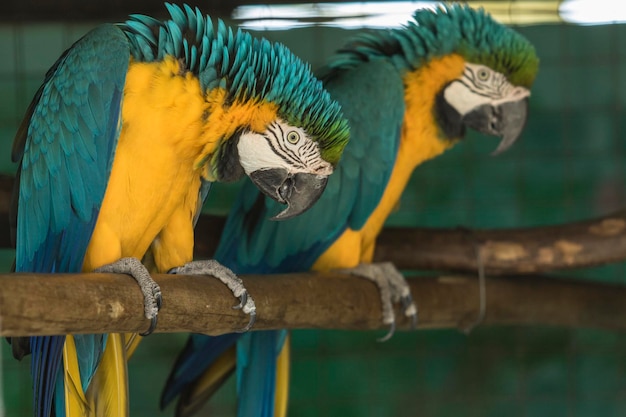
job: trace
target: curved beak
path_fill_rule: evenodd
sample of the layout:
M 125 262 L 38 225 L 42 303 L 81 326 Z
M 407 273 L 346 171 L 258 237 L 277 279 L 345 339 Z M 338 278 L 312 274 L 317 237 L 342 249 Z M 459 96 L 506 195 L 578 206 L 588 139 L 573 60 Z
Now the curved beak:
M 266 195 L 280 203 L 287 204 L 287 208 L 275 216 L 270 220 L 285 220 L 296 216 L 302 213 L 312 206 L 320 197 L 326 186 L 328 180 L 328 176 L 303 173 L 290 174 L 287 170 L 280 168 L 269 169 L 253 171 L 249 176 L 255 185 Z
M 510 101 L 495 105 L 485 104 L 478 107 L 467 114 L 462 118 L 462 123 L 468 127 L 472 128 L 482 133 L 498 136 L 502 138 L 497 148 L 491 154 L 495 156 L 507 150 L 517 139 L 521 134 L 526 124 L 528 108 L 528 99 L 524 98 L 516 101 Z

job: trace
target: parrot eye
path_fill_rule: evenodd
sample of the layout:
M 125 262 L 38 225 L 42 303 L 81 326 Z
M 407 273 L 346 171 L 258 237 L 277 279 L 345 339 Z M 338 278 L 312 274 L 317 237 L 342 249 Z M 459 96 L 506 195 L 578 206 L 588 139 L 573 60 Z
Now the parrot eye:
M 292 144 L 295 144 L 299 142 L 300 136 L 298 132 L 294 131 L 290 131 L 287 135 L 286 137 L 288 142 Z
M 483 69 L 479 69 L 477 73 L 477 78 L 481 81 L 487 81 L 489 78 L 489 72 L 487 69 L 481 68 Z

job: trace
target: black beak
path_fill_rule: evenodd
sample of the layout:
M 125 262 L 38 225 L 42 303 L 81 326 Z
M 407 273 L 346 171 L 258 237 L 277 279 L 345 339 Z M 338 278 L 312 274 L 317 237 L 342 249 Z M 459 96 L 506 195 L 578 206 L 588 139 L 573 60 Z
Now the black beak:
M 521 100 L 506 102 L 496 106 L 488 105 L 480 106 L 464 116 L 461 122 L 466 126 L 474 129 L 482 133 L 498 136 L 502 138 L 496 150 L 492 152 L 493 156 L 501 153 L 508 149 L 517 140 L 526 124 L 528 107 L 528 100 L 525 98 Z
M 280 203 L 287 204 L 287 208 L 275 216 L 270 220 L 285 220 L 296 216 L 302 213 L 312 206 L 320 197 L 326 186 L 329 177 L 319 175 L 302 173 L 292 174 L 288 173 L 285 169 L 273 168 L 274 169 L 259 170 L 252 172 L 249 176 L 256 186 L 266 195 Z

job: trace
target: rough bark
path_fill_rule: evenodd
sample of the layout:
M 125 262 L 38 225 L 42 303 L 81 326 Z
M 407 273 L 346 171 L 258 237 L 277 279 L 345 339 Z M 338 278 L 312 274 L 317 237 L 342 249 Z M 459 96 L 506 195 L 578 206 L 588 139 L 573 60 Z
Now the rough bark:
M 120 332 L 146 331 L 148 322 L 143 315 L 143 298 L 137 284 L 125 275 L 101 274 L 76 275 L 68 274 L 45 275 L 25 274 L 0 274 L 0 336 L 43 335 L 71 333 Z M 372 282 L 332 272 L 332 274 L 300 274 L 244 277 L 245 284 L 256 303 L 258 315 L 254 330 L 285 328 L 312 328 L 366 330 L 382 329 L 378 291 Z M 524 278 L 486 278 L 486 313 L 480 325 L 547 325 L 577 327 L 592 327 L 615 330 L 626 330 L 626 287 L 544 277 L 529 276 Z M 244 327 L 249 318 L 240 311 L 231 309 L 238 302 L 223 285 L 214 278 L 199 276 L 154 275 L 163 292 L 163 305 L 159 315 L 157 332 L 198 332 L 216 335 L 235 331 Z M 437 277 L 408 279 L 419 310 L 419 328 L 471 328 L 479 315 L 478 281 L 475 276 L 446 275 Z M 410 323 L 398 310 L 398 329 L 409 329 Z

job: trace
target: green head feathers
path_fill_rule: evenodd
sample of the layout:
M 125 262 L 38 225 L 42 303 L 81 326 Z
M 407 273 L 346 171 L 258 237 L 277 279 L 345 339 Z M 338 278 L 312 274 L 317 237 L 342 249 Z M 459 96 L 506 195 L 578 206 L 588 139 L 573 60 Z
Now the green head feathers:
M 238 30 L 234 32 L 218 19 L 216 30 L 210 18 L 186 5 L 182 7 L 165 3 L 172 20 L 162 21 L 143 15 L 131 15 L 129 20 L 122 25 L 131 45 L 131 54 L 135 59 L 147 62 L 160 60 L 169 55 L 179 58 L 187 70 L 197 75 L 205 91 L 222 87 L 228 93 L 227 102 L 256 100 L 274 103 L 278 108 L 278 116 L 292 125 L 301 127 L 319 144 L 322 157 L 332 164 L 337 164 L 349 136 L 348 122 L 343 118 L 339 104 L 332 99 L 319 80 L 314 77 L 310 68 L 283 45 L 252 37 L 249 33 Z
M 475 10 L 465 5 L 448 5 L 435 10 L 427 9 L 415 11 L 412 20 L 403 28 L 360 35 L 340 53 L 335 62 L 330 65 L 331 68 L 347 68 L 377 56 L 391 58 L 399 68 L 414 69 L 433 58 L 455 53 L 461 54 L 468 62 L 485 65 L 505 75 L 511 83 L 526 87 L 531 87 L 538 70 L 539 61 L 532 44 L 519 33 L 495 21 L 482 9 Z

